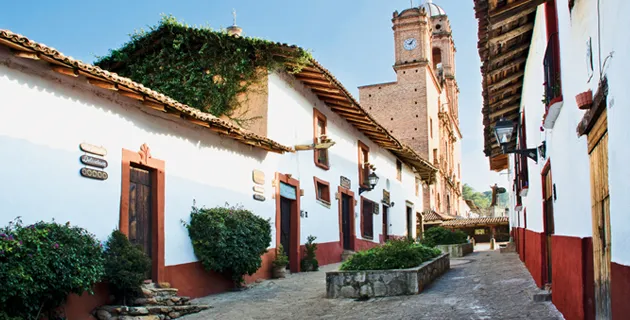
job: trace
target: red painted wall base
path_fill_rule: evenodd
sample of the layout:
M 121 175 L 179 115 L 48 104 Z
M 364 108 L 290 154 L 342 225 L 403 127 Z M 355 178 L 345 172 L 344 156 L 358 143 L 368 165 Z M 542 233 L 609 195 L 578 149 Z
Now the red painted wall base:
M 355 251 L 360 251 L 367 250 L 371 248 L 375 247 L 379 245 L 379 243 L 376 243 L 369 240 L 357 239 L 355 239 Z
M 524 251 L 524 261 L 527 268 L 532 276 L 538 287 L 542 288 L 544 286 L 543 273 L 544 253 L 545 255 L 544 246 L 545 245 L 544 234 L 525 229 L 524 232 L 524 238 L 523 245 L 525 246 Z
M 630 295 L 630 266 L 627 266 L 613 262 L 611 264 L 611 303 L 613 319 L 615 320 L 628 319 L 630 312 L 630 303 L 628 303 Z
M 553 291 L 552 298 L 552 302 L 563 315 L 565 319 L 570 320 L 594 319 L 594 278 L 592 256 L 592 239 L 566 236 L 553 235 L 551 239 L 552 265 L 552 285 Z

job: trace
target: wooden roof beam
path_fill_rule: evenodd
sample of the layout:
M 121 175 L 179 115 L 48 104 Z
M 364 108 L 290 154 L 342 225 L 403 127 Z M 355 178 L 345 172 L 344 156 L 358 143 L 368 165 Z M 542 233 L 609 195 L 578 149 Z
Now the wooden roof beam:
M 532 7 L 525 10 L 522 10 L 518 12 L 511 16 L 503 18 L 502 20 L 494 18 L 490 18 L 490 29 L 493 30 L 501 28 L 519 20 L 536 11 L 536 7 Z
M 525 63 L 527 59 L 527 57 L 522 57 L 517 59 L 516 59 L 499 68 L 493 70 L 488 73 L 487 77 L 490 78 L 512 69 Z
M 358 115 L 364 115 L 366 114 L 357 109 L 353 109 L 342 107 L 337 107 L 339 106 L 332 104 L 327 105 L 334 111 L 339 111 L 353 114 Z
M 503 87 L 508 84 L 515 80 L 516 80 L 524 76 L 524 71 L 520 71 L 518 72 L 513 74 L 495 83 L 488 85 L 488 89 L 491 91 L 495 90 L 495 89 Z
M 490 65 L 498 63 L 508 59 L 510 59 L 526 50 L 530 47 L 530 42 L 525 42 L 527 43 L 521 44 L 513 48 L 501 48 L 506 51 L 488 60 Z
M 487 95 L 491 96 L 489 95 L 495 96 L 502 97 L 504 94 L 509 92 L 512 93 L 514 92 L 523 86 L 523 82 L 519 82 L 513 85 L 509 86 L 508 86 L 496 91 L 494 91 L 490 94 Z M 519 92 L 516 94 L 520 96 L 520 92 Z
M 309 86 L 311 90 L 319 92 L 336 94 L 340 94 L 341 92 L 340 90 L 333 88 L 327 87 L 329 88 L 317 86 Z
M 310 78 L 322 80 L 326 80 L 326 78 L 323 74 L 319 72 L 305 71 L 303 70 L 296 75 L 299 77 Z
M 346 101 L 348 100 L 347 97 L 339 95 L 330 94 L 326 94 L 320 93 L 322 94 L 317 94 L 320 96 L 333 99 L 342 101 Z
M 534 23 L 529 23 L 527 24 L 522 26 L 505 33 L 489 39 L 489 44 L 494 45 L 502 44 L 527 32 L 533 30 L 534 26 Z
M 494 102 L 487 107 L 486 110 L 493 110 L 498 108 L 502 106 L 503 105 L 513 102 L 520 99 L 522 95 L 518 94 L 514 94 L 516 95 L 511 95 L 506 98 L 502 98 L 502 99 L 495 102 Z
M 299 74 L 295 77 L 299 80 L 308 84 L 312 84 L 319 85 L 327 87 L 335 87 L 333 83 L 331 81 L 323 80 L 319 80 L 310 78 L 300 77 Z
M 549 0 L 517 0 L 507 5 L 497 9 L 489 11 L 489 16 L 491 23 L 504 20 L 513 16 L 523 11 L 526 11 L 532 8 L 535 8 Z
M 508 107 L 502 108 L 501 108 L 498 110 L 494 111 L 491 113 L 489 115 L 490 118 L 495 118 L 503 115 L 507 113 L 511 112 L 520 108 L 520 104 L 515 104 Z

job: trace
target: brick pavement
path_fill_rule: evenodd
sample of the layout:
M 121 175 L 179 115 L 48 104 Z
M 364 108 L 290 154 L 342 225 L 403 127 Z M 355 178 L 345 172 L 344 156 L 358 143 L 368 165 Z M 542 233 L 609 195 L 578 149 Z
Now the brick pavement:
M 194 302 L 211 305 L 213 308 L 198 314 L 185 317 L 186 320 L 209 319 L 341 319 L 534 319 L 562 319 L 561 315 L 550 302 L 533 302 L 531 295 L 536 288 L 533 281 L 515 253 L 501 254 L 496 251 L 476 252 L 461 259 L 453 259 L 451 270 L 438 279 L 420 295 L 380 298 L 360 302 L 346 299 L 325 299 L 325 272 L 338 268 L 339 264 L 326 266 L 319 272 L 290 275 L 287 279 L 265 281 L 244 292 L 232 292 L 198 299 Z

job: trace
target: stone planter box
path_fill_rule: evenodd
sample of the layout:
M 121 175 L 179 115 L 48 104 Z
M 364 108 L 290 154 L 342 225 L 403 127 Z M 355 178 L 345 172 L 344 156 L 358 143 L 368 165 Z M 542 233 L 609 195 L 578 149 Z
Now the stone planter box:
M 408 269 L 382 270 L 356 271 L 344 271 L 326 272 L 326 278 L 327 298 L 365 298 L 417 294 L 421 292 L 425 286 L 444 273 L 450 268 L 449 254 L 443 254 L 431 260 L 426 262 L 417 267 Z
M 462 257 L 473 252 L 474 248 L 473 244 L 471 243 L 463 243 L 465 244 L 445 245 L 437 245 L 436 247 L 444 253 L 449 253 L 451 257 L 455 258 L 460 257 Z

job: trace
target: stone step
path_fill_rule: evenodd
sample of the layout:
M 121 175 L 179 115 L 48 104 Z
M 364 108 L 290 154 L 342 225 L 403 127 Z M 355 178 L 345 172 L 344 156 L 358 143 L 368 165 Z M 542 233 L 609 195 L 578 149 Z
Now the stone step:
M 155 296 L 147 298 L 148 297 L 138 298 L 132 304 L 136 306 L 155 305 L 165 305 L 169 306 L 178 305 L 189 305 L 190 298 L 183 296 Z
M 348 250 L 344 250 L 342 254 L 341 253 L 341 258 L 342 262 L 343 262 L 349 259 L 349 257 L 350 257 L 356 253 L 353 251 Z
M 97 308 L 94 314 L 97 319 L 102 320 L 148 320 L 171 319 L 175 319 L 185 315 L 199 312 L 211 308 L 207 305 L 184 305 L 180 306 L 148 306 L 138 307 L 116 306 L 105 306 Z
M 168 297 L 166 298 L 176 297 L 178 292 L 178 289 L 174 288 L 142 288 L 142 297 L 146 298 L 161 297 Z

